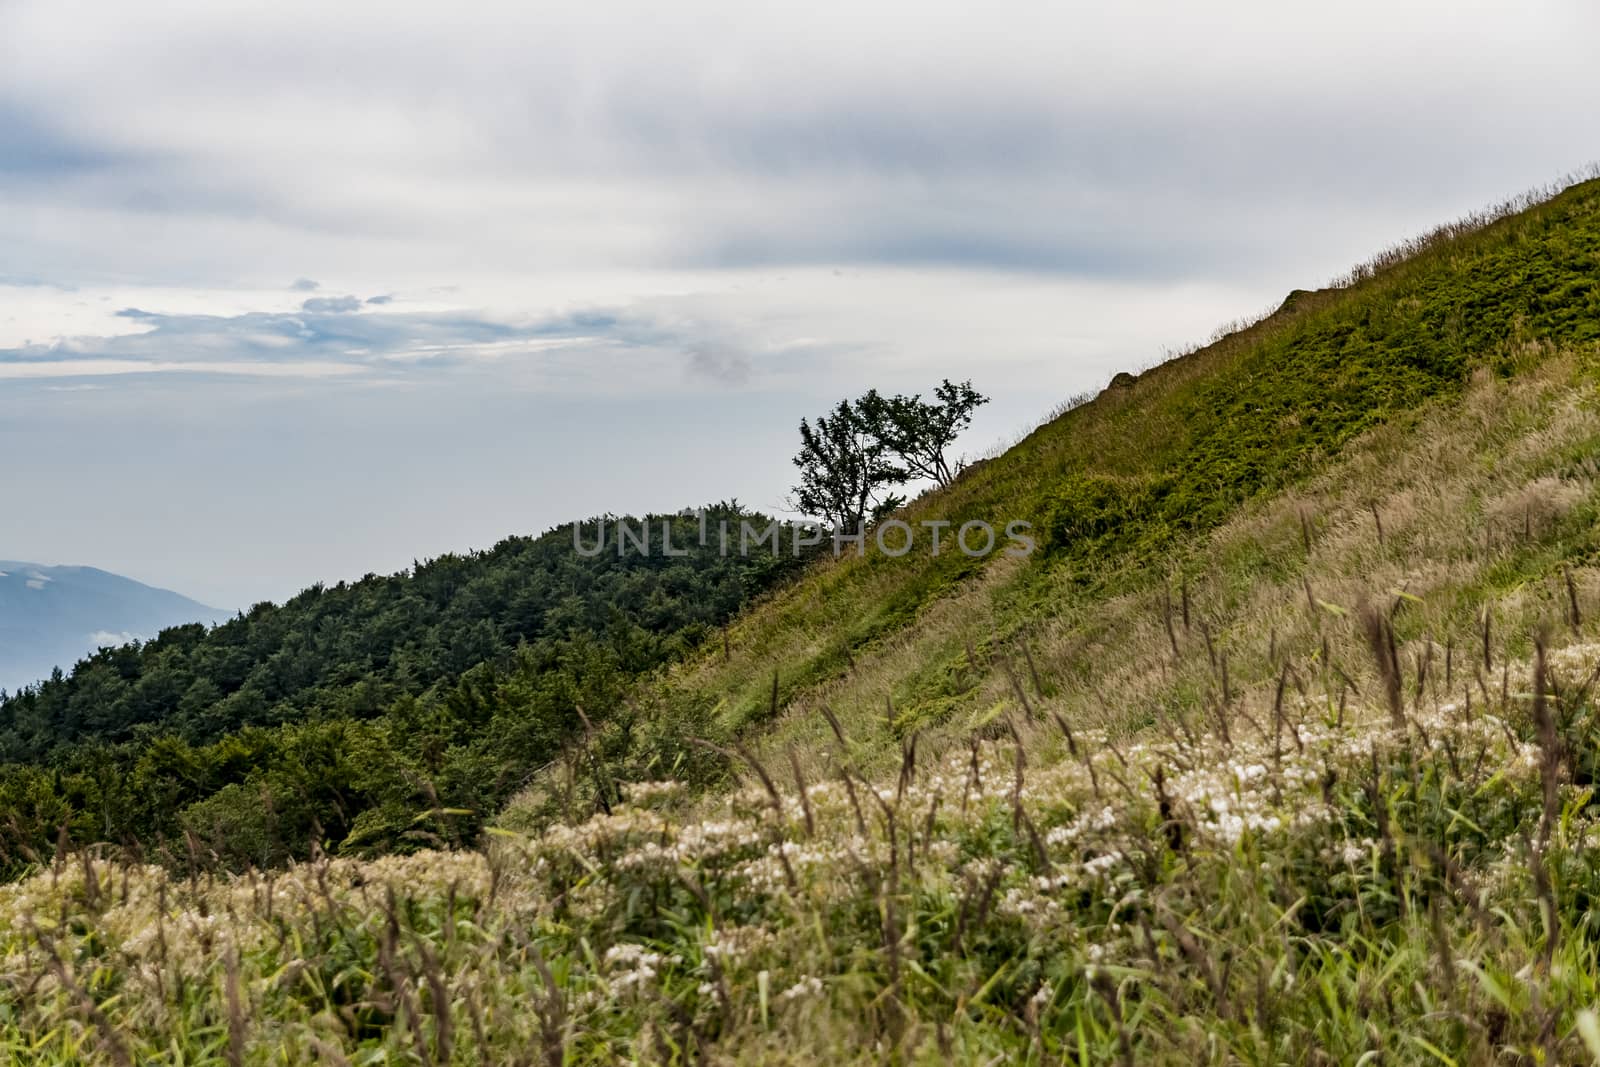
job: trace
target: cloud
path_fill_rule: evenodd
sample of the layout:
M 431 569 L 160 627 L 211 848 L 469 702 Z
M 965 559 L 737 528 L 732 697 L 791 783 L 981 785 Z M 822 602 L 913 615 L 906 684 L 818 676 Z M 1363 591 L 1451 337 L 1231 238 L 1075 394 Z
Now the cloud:
M 343 313 L 360 311 L 364 303 L 353 295 L 334 298 L 313 298 L 305 300 L 302 304 L 303 311 L 317 313 Z
M 405 287 L 397 307 L 325 316 L 306 314 L 280 284 L 253 296 L 118 290 L 104 307 L 137 310 L 52 356 L 49 347 L 0 353 L 0 374 L 86 375 L 0 383 L 0 455 L 28 457 L 7 469 L 7 490 L 37 506 L 0 511 L 0 539 L 24 558 L 78 558 L 225 606 L 290 595 L 310 583 L 396 569 L 426 555 L 491 545 L 509 533 L 543 530 L 577 515 L 675 508 L 732 496 L 768 510 L 782 507 L 798 421 L 868 388 L 923 393 L 942 377 L 971 378 L 994 399 L 960 448 L 974 454 L 1036 418 L 1060 397 L 1103 384 L 1115 370 L 1150 362 L 1162 347 L 1205 335 L 1223 318 L 1283 296 L 1217 286 L 1083 283 L 1030 272 L 810 270 L 659 276 L 629 301 L 584 301 L 585 292 L 642 290 L 637 282 L 572 279 L 567 290 L 466 282 L 452 295 Z M 94 351 L 110 347 L 124 363 L 116 376 L 95 378 Z M 226 303 L 259 309 L 216 315 L 170 311 Z M 535 295 L 549 306 L 532 315 L 514 309 Z M 257 333 L 290 340 L 261 353 Z M 493 311 L 438 306 L 449 296 Z M 98 384 L 97 390 L 49 391 L 62 384 Z M 353 342 L 370 350 L 353 356 L 339 346 Z
M 16 273 L 18 274 L 0 274 L 0 286 L 19 288 L 52 288 L 70 291 L 73 287 L 48 280 L 37 275 Z
M 535 388 L 547 392 L 649 393 L 692 388 L 840 390 L 892 380 L 917 385 L 916 372 L 998 378 L 1055 352 L 1048 378 L 1031 388 L 1079 388 L 1078 373 L 1101 378 L 1120 365 L 1147 363 L 1163 345 L 1178 345 L 1211 330 L 1219 321 L 1283 295 L 1211 288 L 1189 293 L 1121 283 L 1064 283 L 1039 274 L 1005 275 L 929 270 L 867 271 L 804 268 L 754 278 L 743 272 L 658 278 L 659 292 L 603 304 L 553 297 L 542 312 L 516 311 L 517 287 L 422 296 L 401 305 L 369 305 L 350 297 L 306 299 L 290 309 L 211 314 L 154 310 L 141 301 L 108 313 L 104 321 L 128 327 L 0 349 L 0 376 L 11 378 L 123 376 L 151 373 L 216 377 L 338 378 L 377 385 L 470 380 L 485 388 Z M 448 306 L 442 300 L 484 298 L 480 306 Z
M 0 154 L 0 178 L 7 184 L 38 181 L 52 181 L 110 167 L 117 161 L 117 154 L 65 133 L 37 112 L 0 98 L 0 143 L 6 146 Z
M 308 299 L 292 312 L 253 311 L 234 315 L 169 314 L 136 307 L 121 308 L 113 316 L 139 325 L 138 331 L 114 335 L 76 336 L 0 350 L 0 380 L 117 376 L 146 373 L 289 378 L 395 377 L 490 365 L 552 371 L 570 388 L 613 379 L 616 366 L 632 363 L 732 385 L 748 380 L 753 354 L 773 347 L 758 323 L 745 321 L 726 302 L 707 296 L 654 297 L 612 307 L 582 307 L 543 315 L 499 317 L 479 310 L 392 312 L 350 296 Z
M 812 4 L 781 19 L 756 20 L 732 2 L 689 2 L 663 21 L 630 2 L 555 15 L 487 1 L 444 16 L 423 4 L 325 6 L 292 0 L 255 15 L 246 35 L 229 9 L 163 1 L 86 23 L 50 0 L 19 0 L 0 10 L 0 35 L 14 45 L 0 87 L 30 177 L 0 176 L 0 250 L 39 277 L 68 277 L 82 266 L 181 283 L 224 277 L 259 286 L 315 264 L 318 277 L 371 285 L 372 263 L 419 283 L 433 272 L 544 276 L 572 270 L 677 270 L 815 265 L 960 267 L 1161 280 L 1225 277 L 1314 284 L 1393 238 L 1580 165 L 1569 131 L 1586 123 L 1600 80 L 1585 43 L 1600 35 L 1600 12 L 1576 2 L 1506 10 L 1481 0 L 1406 7 L 1366 0 L 1320 8 L 1246 0 L 1166 13 L 1159 25 L 1114 5 L 1005 6 L 981 21 L 958 5 L 905 5 L 864 22 L 846 4 Z
M 302 277 L 293 282 L 290 286 L 291 291 L 302 292 L 312 292 L 320 289 L 320 283 L 314 280 L 308 278 Z
M 146 374 L 172 375 L 179 374 L 257 378 L 336 378 L 362 373 L 362 368 L 352 365 L 299 360 L 268 363 L 253 361 L 188 361 L 88 359 L 57 360 L 45 359 L 8 363 L 0 352 L 0 380 L 63 379 L 82 377 L 96 378 Z
M 740 347 L 713 339 L 697 339 L 688 346 L 689 365 L 696 374 L 732 384 L 741 384 L 749 378 L 751 370 L 749 354 Z

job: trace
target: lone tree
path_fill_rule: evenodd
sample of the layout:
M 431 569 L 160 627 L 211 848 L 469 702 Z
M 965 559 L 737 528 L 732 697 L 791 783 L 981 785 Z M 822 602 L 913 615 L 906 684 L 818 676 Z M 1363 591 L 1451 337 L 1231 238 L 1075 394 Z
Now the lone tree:
M 975 409 L 989 400 L 976 391 L 969 380 L 958 384 L 945 379 L 934 393 L 937 403 L 924 402 L 921 395 L 882 397 L 873 389 L 858 402 L 873 434 L 898 460 L 909 477 L 931 479 L 940 487 L 948 486 L 955 476 L 946 458 L 946 452 L 961 433 L 970 427 Z
M 955 475 L 945 455 L 960 433 L 970 426 L 975 408 L 988 401 L 967 382 L 956 384 L 946 379 L 935 391 L 936 403 L 922 401 L 921 395 L 884 397 L 874 389 L 855 401 L 841 401 L 829 414 L 800 424 L 802 448 L 793 460 L 801 472 L 801 483 L 793 488 L 799 510 L 828 519 L 840 530 L 859 529 L 904 503 L 904 498 L 882 490 L 918 479 L 930 479 L 940 486 L 948 486 Z
M 793 459 L 801 474 L 800 484 L 794 487 L 798 509 L 806 513 L 825 517 L 842 530 L 861 529 L 881 488 L 905 482 L 906 472 L 890 463 L 885 444 L 877 437 L 861 409 L 861 402 L 841 401 L 830 414 L 816 418 L 814 426 L 802 418 L 800 426 L 802 449 Z

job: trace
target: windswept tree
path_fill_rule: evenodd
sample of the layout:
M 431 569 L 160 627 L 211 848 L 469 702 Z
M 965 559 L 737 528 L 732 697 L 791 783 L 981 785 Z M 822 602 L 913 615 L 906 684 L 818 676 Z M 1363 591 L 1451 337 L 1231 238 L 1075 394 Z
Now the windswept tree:
M 955 476 L 946 454 L 960 434 L 970 427 L 975 409 L 989 400 L 976 391 L 969 380 L 958 384 L 946 379 L 934 392 L 935 402 L 925 402 L 920 395 L 883 397 L 873 389 L 856 404 L 873 435 L 899 463 L 910 479 L 927 478 L 942 487 L 949 485 Z
M 884 397 L 874 389 L 855 401 L 841 401 L 832 412 L 811 422 L 801 421 L 802 449 L 793 460 L 801 472 L 801 482 L 793 489 L 799 510 L 825 518 L 843 530 L 857 530 L 870 520 L 875 521 L 904 503 L 904 497 L 884 491 L 912 480 L 927 479 L 946 487 L 955 477 L 947 455 L 956 438 L 970 426 L 975 408 L 988 401 L 967 382 L 956 384 L 947 379 L 934 391 L 935 402 L 925 402 L 920 395 Z
M 883 489 L 906 481 L 906 472 L 891 461 L 889 451 L 862 409 L 862 402 L 841 401 L 833 411 L 811 422 L 801 419 L 802 448 L 793 461 L 802 473 L 800 482 L 794 489 L 796 504 L 801 512 L 826 518 L 841 530 L 857 530 L 863 527 Z

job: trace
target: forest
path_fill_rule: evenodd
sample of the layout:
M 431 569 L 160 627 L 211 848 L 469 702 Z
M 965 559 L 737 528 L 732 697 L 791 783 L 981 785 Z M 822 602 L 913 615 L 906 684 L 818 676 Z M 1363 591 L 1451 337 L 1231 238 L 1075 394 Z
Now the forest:
M 198 852 L 238 868 L 268 866 L 316 852 L 371 854 L 474 841 L 484 818 L 590 725 L 629 714 L 623 703 L 632 682 L 709 639 L 739 608 L 795 571 L 805 560 L 787 551 L 723 552 L 699 538 L 700 522 L 765 525 L 774 521 L 727 501 L 699 510 L 644 518 L 650 530 L 670 530 L 673 555 L 620 545 L 619 527 L 635 520 L 607 517 L 605 551 L 594 552 L 598 520 L 555 528 L 538 537 L 511 537 L 488 551 L 438 557 L 395 575 L 309 588 L 280 606 L 263 602 L 220 626 L 176 626 L 151 641 L 104 649 L 38 685 L 0 699 L 0 876 L 15 873 L 63 843 L 113 842 L 175 857 Z

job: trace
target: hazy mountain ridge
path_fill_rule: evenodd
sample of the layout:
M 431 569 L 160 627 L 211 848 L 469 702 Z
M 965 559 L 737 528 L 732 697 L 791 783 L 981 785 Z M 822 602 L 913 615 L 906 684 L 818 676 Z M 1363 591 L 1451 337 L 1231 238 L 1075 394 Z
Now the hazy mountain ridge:
M 228 617 L 228 613 L 167 590 L 154 587 L 94 567 L 80 566 L 45 566 L 28 562 L 0 560 L 0 690 L 15 691 L 48 677 L 56 666 L 68 671 L 77 660 L 101 646 L 154 637 L 166 627 L 194 622 L 215 623 Z

